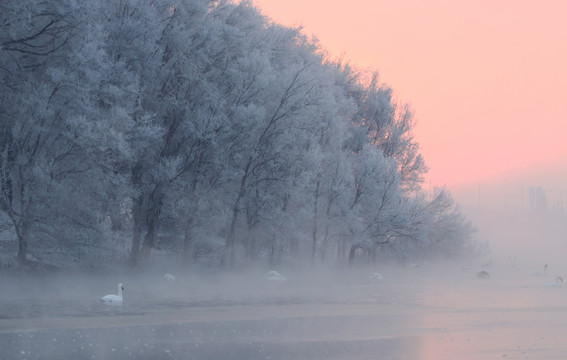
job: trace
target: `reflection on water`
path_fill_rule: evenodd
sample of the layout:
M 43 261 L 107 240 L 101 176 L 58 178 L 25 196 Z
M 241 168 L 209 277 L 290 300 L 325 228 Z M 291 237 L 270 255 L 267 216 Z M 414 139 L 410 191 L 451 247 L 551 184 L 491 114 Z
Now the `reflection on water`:
M 425 328 L 430 327 L 431 331 L 424 331 L 421 353 L 422 359 L 453 359 L 457 358 L 472 359 L 502 358 L 511 359 L 567 359 L 567 345 L 564 341 L 565 330 L 567 323 L 567 289 L 562 285 L 554 283 L 551 279 L 504 275 L 487 281 L 469 281 L 457 284 L 451 292 L 442 287 L 431 286 L 424 294 L 423 303 L 431 307 L 432 311 L 423 312 L 420 317 Z
M 494 272 L 489 280 L 479 280 L 468 272 L 457 270 L 447 276 L 421 269 L 398 269 L 390 271 L 381 281 L 373 279 L 362 270 L 338 277 L 319 277 L 289 276 L 285 283 L 271 283 L 261 276 L 254 278 L 213 278 L 203 282 L 195 278 L 179 276 L 174 284 L 160 281 L 160 277 L 131 277 L 125 281 L 126 289 L 123 306 L 108 306 L 97 299 L 115 288 L 115 279 L 68 278 L 57 281 L 33 280 L 0 280 L 0 358 L 17 359 L 71 358 L 80 359 L 358 359 L 567 359 L 567 344 L 563 338 L 567 324 L 567 289 L 548 280 L 507 272 Z

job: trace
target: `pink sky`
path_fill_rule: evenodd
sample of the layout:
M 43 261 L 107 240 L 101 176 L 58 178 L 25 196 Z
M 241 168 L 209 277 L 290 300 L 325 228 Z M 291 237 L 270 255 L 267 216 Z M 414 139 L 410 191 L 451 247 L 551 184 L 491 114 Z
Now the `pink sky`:
M 534 166 L 549 165 L 567 167 L 567 29 L 564 18 L 567 13 L 567 1 L 553 0 L 538 2 L 518 0 L 480 0 L 476 1 L 454 0 L 400 0 L 392 1 L 358 0 L 253 0 L 263 13 L 279 23 L 290 26 L 303 26 L 305 35 L 314 35 L 331 54 L 340 55 L 357 67 L 379 71 L 382 81 L 391 86 L 400 101 L 410 103 L 416 115 L 415 137 L 430 169 L 428 178 L 433 184 L 454 186 L 466 183 L 475 183 Z

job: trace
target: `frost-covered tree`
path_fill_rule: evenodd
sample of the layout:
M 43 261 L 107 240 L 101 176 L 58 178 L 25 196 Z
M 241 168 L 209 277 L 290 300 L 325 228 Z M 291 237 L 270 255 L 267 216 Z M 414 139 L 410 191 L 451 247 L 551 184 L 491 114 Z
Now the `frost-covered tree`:
M 110 61 L 104 51 L 100 29 L 90 23 L 90 15 L 77 11 L 74 3 L 53 3 L 39 2 L 34 5 L 6 7 L 3 12 L 6 38 L 2 39 L 3 84 L 1 95 L 5 106 L 2 116 L 3 131 L 0 173 L 2 181 L 1 208 L 10 218 L 19 242 L 18 261 L 25 263 L 30 241 L 35 240 L 34 246 L 65 245 L 70 252 L 84 244 L 76 243 L 81 239 L 94 237 L 92 233 L 98 231 L 103 207 L 109 204 L 110 188 L 118 189 L 123 180 L 113 169 L 129 151 L 123 136 L 129 125 L 128 109 L 121 107 L 131 92 L 128 88 L 133 81 L 123 67 Z
M 278 215 L 286 206 L 286 187 L 294 173 L 293 166 L 301 155 L 300 149 L 304 144 L 304 139 L 309 136 L 309 125 L 307 121 L 309 109 L 317 101 L 320 82 L 316 75 L 322 60 L 299 44 L 304 40 L 298 32 L 276 26 L 268 26 L 265 19 L 259 17 L 255 10 L 247 5 L 241 4 L 230 9 L 222 9 L 227 18 L 225 31 L 235 38 L 224 52 L 239 61 L 229 61 L 223 69 L 221 86 L 229 103 L 226 121 L 231 124 L 231 135 L 226 143 L 228 164 L 225 175 L 227 189 L 233 189 L 226 204 L 231 208 L 226 231 L 224 262 L 233 262 L 237 246 L 242 246 L 249 256 L 257 251 L 254 238 L 249 236 L 250 232 L 262 223 L 277 221 Z M 234 29 L 237 24 L 240 28 Z
M 453 199 L 450 193 L 444 188 L 436 188 L 434 192 L 432 200 L 427 203 L 427 212 L 430 216 L 430 222 L 427 246 L 424 252 L 450 258 L 483 255 L 487 251 L 486 244 L 479 243 L 474 236 L 477 230 L 469 220 L 462 213 L 458 205 Z
M 249 2 L 202 0 L 43 1 L 35 0 L 23 3 L 7 2 L 0 4 L 0 209 L 19 241 L 18 259 L 24 264 L 28 250 L 36 247 L 35 255 L 53 248 L 71 258 L 103 256 L 106 247 L 138 264 L 147 263 L 155 247 L 180 256 L 184 263 L 231 264 L 252 261 L 330 260 L 335 252 L 341 261 L 363 253 L 372 261 L 378 257 L 447 251 L 455 253 L 471 244 L 467 222 L 447 196 L 436 195 L 432 201 L 419 190 L 426 168 L 412 133 L 414 122 L 412 110 L 395 102 L 392 89 L 379 83 L 376 74 L 368 80 L 349 65 L 328 61 L 319 45 L 296 29 L 273 24 Z
M 48 109 L 48 100 L 51 92 L 48 86 L 44 86 L 40 78 L 46 68 L 45 63 L 59 53 L 62 46 L 73 36 L 66 17 L 61 11 L 51 11 L 50 5 L 33 2 L 26 4 L 11 2 L 1 5 L 0 69 L 1 103 L 0 113 L 1 135 L 1 152 L 0 165 L 1 187 L 0 202 L 1 208 L 8 216 L 18 239 L 18 260 L 23 264 L 26 259 L 31 228 L 35 220 L 44 212 L 38 209 L 41 196 L 37 190 L 45 176 L 44 171 L 42 139 L 48 140 L 47 136 L 42 136 L 49 128 L 53 118 Z
M 393 91 L 390 87 L 380 84 L 378 74 L 374 72 L 368 85 L 353 95 L 358 103 L 358 110 L 353 120 L 357 127 L 357 131 L 364 132 L 367 138 L 375 145 L 381 148 L 385 156 L 395 159 L 397 163 L 402 187 L 407 190 L 418 190 L 423 180 L 423 175 L 427 170 L 422 156 L 418 153 L 419 147 L 413 138 L 412 132 L 414 124 L 414 116 L 408 104 L 401 106 L 393 99 Z
M 212 120 L 205 111 L 211 108 L 211 104 L 202 105 L 201 101 L 206 98 L 209 92 L 199 93 L 203 88 L 196 74 L 200 74 L 199 61 L 192 53 L 198 45 L 191 41 L 207 13 L 207 1 L 160 1 L 149 3 L 134 1 L 109 2 L 105 4 L 107 40 L 107 49 L 114 62 L 123 62 L 129 72 L 136 74 L 138 80 L 136 92 L 137 96 L 132 113 L 137 129 L 128 140 L 135 154 L 128 166 L 134 193 L 132 201 L 132 238 L 130 259 L 134 263 L 147 260 L 157 241 L 165 194 L 174 190 L 171 185 L 191 169 L 192 164 L 198 161 L 207 133 L 200 137 L 198 132 L 205 121 Z

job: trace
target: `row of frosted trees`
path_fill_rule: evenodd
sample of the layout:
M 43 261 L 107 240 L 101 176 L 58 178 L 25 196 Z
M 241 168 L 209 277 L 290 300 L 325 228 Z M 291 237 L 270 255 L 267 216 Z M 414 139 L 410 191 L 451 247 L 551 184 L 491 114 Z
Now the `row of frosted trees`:
M 379 82 L 377 76 L 363 76 L 350 66 L 328 60 L 316 42 L 305 37 L 299 30 L 270 23 L 252 4 L 204 0 L 143 0 L 52 1 L 0 2 L 0 231 L 15 238 L 19 263 L 35 259 L 57 263 L 105 261 L 127 259 L 133 264 L 146 264 L 153 253 L 168 254 L 187 264 L 235 265 L 255 261 L 326 261 L 410 257 L 437 254 L 452 256 L 469 253 L 475 249 L 473 229 L 444 190 L 426 194 L 421 190 L 422 176 L 427 171 L 412 135 L 413 117 L 409 107 L 396 104 L 391 89 Z

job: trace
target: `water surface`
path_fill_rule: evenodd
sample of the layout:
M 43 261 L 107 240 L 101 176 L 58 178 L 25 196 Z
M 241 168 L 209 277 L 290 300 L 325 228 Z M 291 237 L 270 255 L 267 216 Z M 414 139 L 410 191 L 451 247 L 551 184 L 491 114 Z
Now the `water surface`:
M 88 359 L 357 359 L 567 359 L 567 293 L 564 286 L 554 284 L 552 278 L 535 277 L 520 269 L 491 269 L 491 279 L 476 280 L 475 272 L 455 267 L 449 269 L 407 268 L 382 269 L 383 280 L 371 279 L 372 270 L 352 270 L 347 273 L 330 271 L 311 275 L 289 272 L 287 282 L 270 282 L 262 271 L 229 276 L 177 275 L 176 283 L 167 283 L 160 274 L 138 276 L 125 274 L 95 278 L 82 275 L 28 279 L 4 278 L 0 281 L 0 359 L 38 359 L 61 358 Z M 116 293 L 116 281 L 123 281 L 126 288 L 123 306 L 107 306 L 98 299 L 108 293 Z

